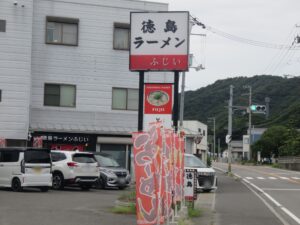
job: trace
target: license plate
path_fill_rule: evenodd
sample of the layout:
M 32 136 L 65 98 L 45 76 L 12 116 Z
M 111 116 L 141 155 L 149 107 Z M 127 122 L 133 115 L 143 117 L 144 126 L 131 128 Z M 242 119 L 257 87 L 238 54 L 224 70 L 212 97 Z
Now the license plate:
M 35 173 L 41 173 L 41 170 L 43 169 L 39 168 L 35 168 L 33 169 Z

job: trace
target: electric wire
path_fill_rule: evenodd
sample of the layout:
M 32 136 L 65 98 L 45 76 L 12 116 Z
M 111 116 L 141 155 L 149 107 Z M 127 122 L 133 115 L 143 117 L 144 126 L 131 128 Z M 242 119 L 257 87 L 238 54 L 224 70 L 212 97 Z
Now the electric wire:
M 271 69 L 272 67 L 273 69 L 274 65 L 279 58 L 281 58 L 284 53 L 285 49 L 283 48 L 281 48 L 272 58 L 268 65 L 267 65 L 263 71 L 263 74 L 267 74 Z M 293 37 L 295 33 L 295 27 L 294 25 L 285 39 L 284 43 L 288 44 L 290 41 L 292 36 Z
M 197 25 L 202 27 L 202 28 L 207 30 L 217 35 L 221 36 L 230 40 L 246 44 L 258 47 L 270 48 L 275 49 L 290 49 L 290 46 L 288 45 L 278 44 L 270 43 L 259 41 L 249 39 L 241 37 L 219 30 L 219 29 L 208 26 L 202 23 L 195 17 L 191 16 L 192 21 Z M 294 50 L 300 50 L 300 49 L 295 48 Z

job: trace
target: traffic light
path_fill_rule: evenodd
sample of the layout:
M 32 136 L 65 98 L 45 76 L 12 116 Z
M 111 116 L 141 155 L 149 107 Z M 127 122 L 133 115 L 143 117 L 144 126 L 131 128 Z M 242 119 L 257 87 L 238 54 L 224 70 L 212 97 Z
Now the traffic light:
M 267 109 L 265 105 L 252 105 L 251 104 L 250 109 L 253 113 L 260 113 L 265 114 L 266 113 L 266 109 Z

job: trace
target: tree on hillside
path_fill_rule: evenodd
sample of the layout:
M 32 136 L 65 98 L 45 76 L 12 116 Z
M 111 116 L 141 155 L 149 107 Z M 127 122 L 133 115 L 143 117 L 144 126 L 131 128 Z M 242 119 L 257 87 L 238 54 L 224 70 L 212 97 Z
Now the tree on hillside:
M 289 130 L 287 127 L 283 126 L 273 126 L 266 130 L 262 136 L 260 140 L 255 143 L 252 148 L 255 154 L 257 151 L 261 151 L 261 156 L 269 158 L 273 155 L 276 157 L 280 156 L 279 155 L 279 150 L 281 146 L 282 146 L 288 141 L 289 137 Z
M 293 129 L 289 129 L 288 134 L 288 138 L 285 142 L 279 149 L 279 155 L 282 156 L 300 156 L 300 134 L 297 130 L 292 128 Z

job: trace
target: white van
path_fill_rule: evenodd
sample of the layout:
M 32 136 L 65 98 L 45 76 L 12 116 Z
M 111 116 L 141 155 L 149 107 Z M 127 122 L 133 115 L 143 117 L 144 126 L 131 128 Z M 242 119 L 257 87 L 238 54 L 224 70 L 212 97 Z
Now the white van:
M 43 192 L 47 192 L 52 185 L 52 172 L 51 163 L 50 150 L 46 149 L 30 148 L 16 148 L 13 147 L 9 148 L 0 148 L 0 187 L 11 187 L 13 191 L 22 191 L 23 187 L 34 187 L 39 188 Z

